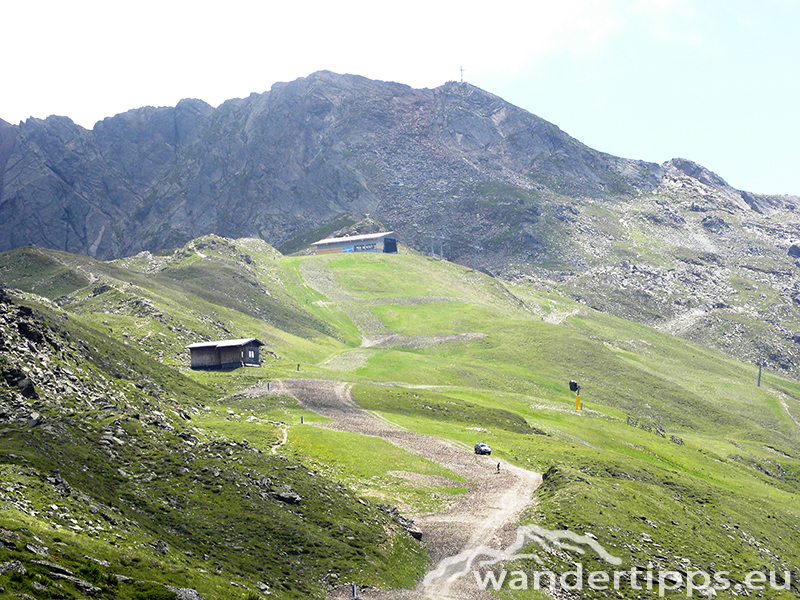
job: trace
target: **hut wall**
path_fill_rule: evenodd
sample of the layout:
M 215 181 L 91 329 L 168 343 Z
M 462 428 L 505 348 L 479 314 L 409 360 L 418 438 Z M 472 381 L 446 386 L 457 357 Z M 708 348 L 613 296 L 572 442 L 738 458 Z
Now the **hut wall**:
M 256 366 L 260 366 L 260 360 L 259 345 L 250 343 L 244 347 L 244 357 L 243 359 L 246 365 Z
M 191 368 L 205 369 L 219 367 L 219 354 L 216 348 L 211 347 L 209 348 L 196 348 L 191 350 Z
M 230 368 L 240 366 L 244 361 L 244 356 L 243 358 L 244 351 L 242 346 L 237 346 L 233 347 L 226 347 L 218 348 L 217 350 L 219 354 L 219 363 L 221 368 Z

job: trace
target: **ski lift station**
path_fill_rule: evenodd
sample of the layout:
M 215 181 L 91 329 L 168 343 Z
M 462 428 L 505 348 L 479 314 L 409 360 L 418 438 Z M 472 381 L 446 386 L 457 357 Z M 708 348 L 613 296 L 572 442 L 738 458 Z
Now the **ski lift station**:
M 355 252 L 392 253 L 397 253 L 397 240 L 394 236 L 394 232 L 386 232 L 325 239 L 315 242 L 311 245 L 317 255 L 325 254 Z

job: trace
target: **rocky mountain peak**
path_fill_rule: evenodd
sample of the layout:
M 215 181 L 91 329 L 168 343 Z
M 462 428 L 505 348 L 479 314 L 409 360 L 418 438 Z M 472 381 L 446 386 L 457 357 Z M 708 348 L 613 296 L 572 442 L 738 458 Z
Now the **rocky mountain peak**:
M 674 169 L 708 186 L 715 187 L 730 187 L 726 181 L 716 174 L 696 162 L 682 158 L 674 158 L 661 165 L 667 171 Z
M 348 215 L 372 215 L 413 248 L 426 249 L 432 234 L 451 238 L 450 259 L 471 260 L 474 244 L 482 244 L 484 268 L 499 269 L 510 262 L 582 264 L 575 252 L 563 246 L 564 227 L 589 203 L 600 201 L 614 205 L 653 195 L 678 203 L 667 212 L 688 201 L 698 208 L 768 213 L 795 208 L 797 198 L 751 194 L 734 189 L 719 176 L 687 159 L 674 159 L 661 165 L 613 156 L 587 147 L 552 124 L 466 82 L 448 82 L 434 89 L 415 89 L 405 85 L 321 71 L 304 78 L 276 84 L 267 92 L 228 101 L 215 108 L 199 100 L 184 99 L 174 107 L 144 107 L 99 121 L 90 132 L 59 116 L 0 127 L 0 251 L 30 243 L 106 259 L 180 246 L 209 232 L 228 237 L 259 237 L 277 247 L 292 247 L 305 236 Z

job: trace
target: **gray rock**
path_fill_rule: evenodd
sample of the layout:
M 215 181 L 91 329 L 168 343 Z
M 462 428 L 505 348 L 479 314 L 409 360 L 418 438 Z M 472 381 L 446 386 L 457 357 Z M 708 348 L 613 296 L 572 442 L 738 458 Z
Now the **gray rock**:
M 47 481 L 52 484 L 55 488 L 62 496 L 71 494 L 71 489 L 68 483 L 60 474 L 61 473 L 57 470 L 51 473 L 47 478 Z
M 17 572 L 24 575 L 27 571 L 24 565 L 18 560 L 14 560 L 12 561 L 0 564 L 0 574 L 4 574 L 12 572 Z
M 39 545 L 29 542 L 25 544 L 25 549 L 30 552 L 46 557 L 49 555 L 49 549 L 43 545 Z
M 34 559 L 29 562 L 35 564 L 46 567 L 52 571 L 60 573 L 66 575 L 73 576 L 74 574 L 70 569 L 49 561 L 39 560 Z
M 714 233 L 719 234 L 723 232 L 727 229 L 729 229 L 729 225 L 720 217 L 716 216 L 706 216 L 701 221 L 702 226 Z
M 93 585 L 90 583 L 73 576 L 64 574 L 60 572 L 49 572 L 48 577 L 55 580 L 66 581 L 76 586 L 82 593 L 90 595 L 98 594 L 102 589 Z
M 7 367 L 2 370 L 2 376 L 9 385 L 16 388 L 25 398 L 32 399 L 38 399 L 38 395 L 33 383 L 25 373 L 25 372 L 18 368 L 14 367 Z
M 423 536 L 422 530 L 415 524 L 413 520 L 400 516 L 397 520 L 404 530 L 417 540 L 421 540 Z
M 16 545 L 13 541 L 0 537 L 0 548 L 6 549 L 9 550 L 15 550 L 17 549 Z
M 167 585 L 166 588 L 176 594 L 176 600 L 206 600 L 200 593 L 193 589 L 189 588 L 179 588 Z
M 18 126 L 4 125 L 0 130 L 5 145 L 0 144 L 0 251 L 31 242 L 104 259 L 179 246 L 210 231 L 223 236 L 259 235 L 277 246 L 292 239 L 310 223 L 322 223 L 350 213 L 369 213 L 422 242 L 423 231 L 407 220 L 438 221 L 440 204 L 472 199 L 472 186 L 488 181 L 537 193 L 550 190 L 575 195 L 595 195 L 627 185 L 657 186 L 662 168 L 655 164 L 619 159 L 587 148 L 556 127 L 473 86 L 451 82 L 432 90 L 322 71 L 292 82 L 275 84 L 270 91 L 228 101 L 216 109 L 199 100 L 183 100 L 174 107 L 140 108 L 102 120 L 89 132 L 65 117 L 30 119 Z M 530 223 L 538 221 L 538 209 L 532 202 L 524 206 L 497 204 L 486 218 L 508 220 L 512 215 Z M 281 209 L 303 198 L 302 215 Z M 416 197 L 426 198 L 426 203 L 409 204 Z
M 282 502 L 289 504 L 300 504 L 302 501 L 302 499 L 297 493 L 290 489 L 281 489 L 279 490 L 274 490 L 270 493 L 274 498 Z

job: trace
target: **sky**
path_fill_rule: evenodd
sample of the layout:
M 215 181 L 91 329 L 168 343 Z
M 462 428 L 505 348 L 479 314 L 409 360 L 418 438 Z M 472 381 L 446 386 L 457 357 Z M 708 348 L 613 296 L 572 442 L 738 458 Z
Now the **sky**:
M 614 155 L 660 163 L 675 157 L 691 159 L 712 170 L 738 189 L 768 194 L 800 194 L 800 0 L 504 0 L 486 1 L 410 0 L 393 3 L 353 0 L 230 0 L 210 2 L 205 0 L 27 0 L 0 4 L 2 76 L 0 119 L 16 124 L 30 117 L 66 116 L 87 129 L 104 118 L 142 106 L 175 106 L 182 98 L 200 98 L 215 107 L 231 98 L 268 91 L 274 83 L 294 80 L 322 69 L 426 88 L 462 79 L 549 121 L 588 146 Z

